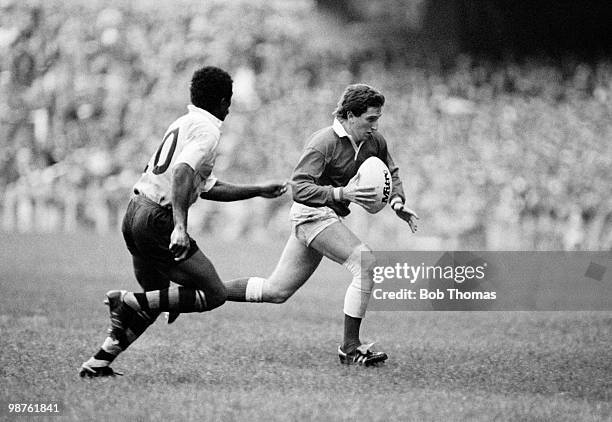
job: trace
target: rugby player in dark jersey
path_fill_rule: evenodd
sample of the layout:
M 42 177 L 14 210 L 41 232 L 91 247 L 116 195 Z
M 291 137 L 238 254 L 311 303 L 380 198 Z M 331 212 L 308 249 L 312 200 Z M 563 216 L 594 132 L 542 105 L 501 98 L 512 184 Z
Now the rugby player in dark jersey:
M 398 217 L 409 224 L 413 233 L 417 230 L 417 213 L 404 205 L 405 197 L 397 168 L 388 151 L 386 140 L 378 131 L 378 125 L 385 99 L 381 93 L 366 84 L 349 85 L 342 95 L 335 111 L 333 125 L 322 129 L 311 136 L 293 173 L 292 180 L 294 204 L 291 209 L 292 231 L 276 268 L 268 278 L 253 277 L 237 279 L 227 283 L 228 300 L 237 301 L 283 303 L 306 282 L 318 266 L 322 258 L 326 257 L 348 269 L 353 277 L 345 295 L 344 308 L 344 342 L 337 350 L 341 363 L 350 364 L 372 365 L 387 359 L 387 353 L 372 350 L 372 344 L 362 344 L 360 337 L 360 329 L 366 310 L 373 284 L 371 271 L 362 272 L 362 268 L 371 269 L 375 264 L 372 252 L 341 220 L 350 213 L 349 206 L 351 202 L 361 205 L 371 203 L 375 194 L 372 187 L 359 187 L 351 181 L 361 164 L 369 157 L 378 157 L 388 166 L 392 176 L 392 188 L 390 204 Z

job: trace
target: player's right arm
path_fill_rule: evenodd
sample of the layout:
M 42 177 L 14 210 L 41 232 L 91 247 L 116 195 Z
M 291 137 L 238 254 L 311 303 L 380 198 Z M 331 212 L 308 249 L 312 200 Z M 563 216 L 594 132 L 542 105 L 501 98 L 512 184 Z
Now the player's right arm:
M 180 163 L 172 169 L 171 197 L 174 223 L 174 228 L 171 234 L 169 249 L 173 254 L 177 262 L 185 258 L 189 250 L 190 242 L 187 232 L 187 227 L 188 209 L 190 205 L 190 196 L 193 189 L 194 171 L 188 164 Z
M 322 186 L 318 184 L 318 179 L 322 176 L 325 166 L 325 157 L 322 152 L 314 148 L 307 147 L 304 152 L 294 171 L 291 182 L 293 189 L 293 197 L 294 201 L 308 206 L 317 207 L 332 205 L 337 202 L 349 201 L 361 205 L 370 203 L 375 201 L 375 196 L 374 187 L 368 186 L 359 186 L 355 183 L 350 183 L 344 187 Z
M 200 194 L 201 199 L 225 202 L 238 201 L 253 198 L 258 196 L 266 198 L 275 198 L 285 193 L 287 189 L 287 182 L 275 182 L 252 185 L 242 185 L 234 184 L 217 180 L 213 187 L 207 191 Z

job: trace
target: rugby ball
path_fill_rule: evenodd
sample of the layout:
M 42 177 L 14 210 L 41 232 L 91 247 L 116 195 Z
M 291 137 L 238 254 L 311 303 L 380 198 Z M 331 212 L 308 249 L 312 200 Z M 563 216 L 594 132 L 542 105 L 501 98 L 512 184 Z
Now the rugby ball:
M 376 157 L 370 157 L 364 161 L 353 178 L 349 183 L 355 183 L 359 186 L 375 186 L 376 201 L 367 205 L 361 205 L 366 211 L 372 214 L 378 213 L 381 210 L 389 203 L 392 187 L 392 181 L 390 171 L 383 161 Z

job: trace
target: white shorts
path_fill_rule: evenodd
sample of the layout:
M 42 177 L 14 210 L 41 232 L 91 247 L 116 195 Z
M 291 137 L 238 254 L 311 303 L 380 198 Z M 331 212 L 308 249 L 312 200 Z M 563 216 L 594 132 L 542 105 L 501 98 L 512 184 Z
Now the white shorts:
M 311 207 L 295 202 L 294 202 L 290 211 L 290 217 L 292 224 L 293 232 L 297 239 L 301 241 L 308 247 L 315 237 L 332 224 L 341 221 L 337 214 L 330 207 Z

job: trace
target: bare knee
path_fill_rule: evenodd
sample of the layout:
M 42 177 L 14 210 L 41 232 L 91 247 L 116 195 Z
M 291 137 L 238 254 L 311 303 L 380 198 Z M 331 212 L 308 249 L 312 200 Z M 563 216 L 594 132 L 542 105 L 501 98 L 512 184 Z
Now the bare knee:
M 277 304 L 281 304 L 285 302 L 293 295 L 294 291 L 288 289 L 278 288 L 270 288 L 265 291 L 265 295 L 264 300 L 265 302 Z
M 359 244 L 352 252 L 343 264 L 351 273 L 353 277 L 360 278 L 364 275 L 369 275 L 376 265 L 376 257 L 370 248 L 364 244 Z
M 369 273 L 370 272 L 371 272 L 376 265 L 376 258 L 374 254 L 370 248 L 366 246 L 364 250 L 361 251 L 361 264 L 363 269 Z

